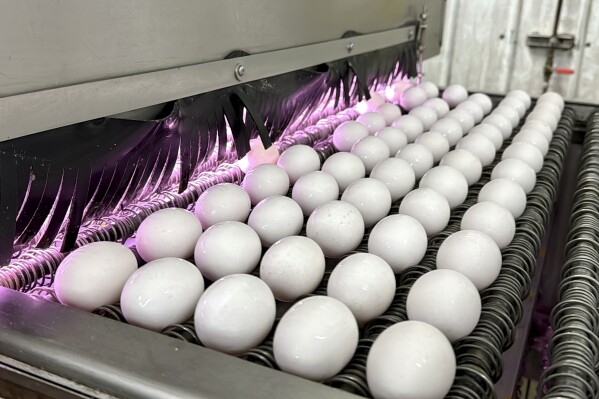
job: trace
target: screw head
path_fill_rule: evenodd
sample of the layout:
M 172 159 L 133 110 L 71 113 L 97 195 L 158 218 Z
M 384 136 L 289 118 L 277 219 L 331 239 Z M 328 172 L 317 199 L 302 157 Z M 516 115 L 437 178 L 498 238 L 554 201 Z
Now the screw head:
M 408 39 L 410 39 L 410 40 L 414 38 L 415 34 L 413 29 L 410 29 L 408 33 Z
M 245 74 L 245 68 L 242 64 L 238 64 L 235 69 L 235 75 L 238 80 L 241 80 L 242 78 Z
M 348 53 L 350 53 L 353 49 L 354 48 L 354 44 L 353 42 L 349 42 L 346 47 Z

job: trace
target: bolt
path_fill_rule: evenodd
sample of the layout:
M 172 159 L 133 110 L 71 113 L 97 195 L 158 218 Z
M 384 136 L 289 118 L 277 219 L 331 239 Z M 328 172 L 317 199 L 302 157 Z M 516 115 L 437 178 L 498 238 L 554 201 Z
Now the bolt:
M 238 64 L 235 68 L 235 76 L 238 80 L 242 80 L 242 79 L 245 74 L 245 68 L 242 64 Z
M 354 48 L 354 44 L 353 42 L 349 42 L 346 47 L 348 53 L 352 52 L 353 48 Z
M 410 29 L 408 33 L 408 39 L 410 40 L 414 39 L 414 35 L 415 35 L 414 29 Z

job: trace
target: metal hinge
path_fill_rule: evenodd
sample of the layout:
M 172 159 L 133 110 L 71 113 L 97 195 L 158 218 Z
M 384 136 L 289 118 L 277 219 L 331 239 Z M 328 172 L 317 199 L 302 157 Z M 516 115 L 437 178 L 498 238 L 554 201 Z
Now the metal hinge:
M 550 36 L 542 35 L 538 33 L 530 33 L 527 37 L 527 44 L 529 47 L 546 48 L 551 48 L 559 50 L 571 50 L 575 45 L 575 36 L 570 34 L 558 34 L 554 36 Z

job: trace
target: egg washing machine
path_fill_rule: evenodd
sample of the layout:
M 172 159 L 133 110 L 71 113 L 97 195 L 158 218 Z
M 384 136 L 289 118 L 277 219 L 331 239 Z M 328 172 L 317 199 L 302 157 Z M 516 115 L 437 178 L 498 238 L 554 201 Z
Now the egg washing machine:
M 470 187 L 466 201 L 452 211 L 447 228 L 431 237 L 422 262 L 398 275 L 395 298 L 385 313 L 360 329 L 360 341 L 352 359 L 339 374 L 318 384 L 280 371 L 273 357 L 273 332 L 260 345 L 236 357 L 202 347 L 192 321 L 171 325 L 159 333 L 126 324 L 118 303 L 106 304 L 91 313 L 60 305 L 53 288 L 55 272 L 68 252 L 95 241 L 118 241 L 135 249 L 135 231 L 145 217 L 162 208 L 191 208 L 204 190 L 220 182 L 240 183 L 244 176 L 241 160 L 250 152 L 250 140 L 283 151 L 295 144 L 306 144 L 316 149 L 322 161 L 335 152 L 331 138 L 335 127 L 360 115 L 354 106 L 376 92 L 394 102 L 408 78 L 419 79 L 421 61 L 439 53 L 445 2 L 429 0 L 232 1 L 95 1 L 4 1 L 0 15 L 0 261 L 0 396 L 7 398 L 319 398 L 372 397 L 366 379 L 366 359 L 375 338 L 390 326 L 407 319 L 405 298 L 416 278 L 434 269 L 437 250 L 444 239 L 459 229 L 462 216 L 473 203 L 511 139 L 506 140 L 493 163 L 483 169 L 481 180 Z M 503 264 L 498 279 L 482 293 L 482 316 L 472 334 L 453 343 L 457 366 L 455 379 L 447 398 L 534 397 L 599 398 L 599 200 L 598 193 L 599 109 L 594 105 L 567 102 L 525 210 L 517 220 L 515 238 L 502 252 Z M 314 295 L 326 295 L 327 278 L 338 259 L 327 259 L 327 273 Z M 368 232 L 355 252 L 366 252 Z M 397 214 L 400 200 L 392 205 L 391 214 Z M 491 94 L 495 106 L 503 97 Z

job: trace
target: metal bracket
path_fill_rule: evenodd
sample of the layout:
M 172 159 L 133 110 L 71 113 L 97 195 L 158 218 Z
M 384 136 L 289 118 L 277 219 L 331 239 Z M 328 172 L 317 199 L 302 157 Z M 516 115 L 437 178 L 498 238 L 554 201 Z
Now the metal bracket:
M 428 26 L 428 10 L 425 4 L 419 17 L 419 25 L 417 38 L 418 48 L 418 52 L 417 79 L 417 83 L 420 84 L 422 79 L 422 69 L 424 49 L 425 49 L 424 42 L 424 37 L 426 30 Z
M 527 37 L 527 46 L 531 47 L 542 48 L 551 48 L 559 50 L 571 50 L 575 45 L 575 36 L 570 34 L 558 34 L 554 36 L 550 36 L 542 35 L 538 33 L 530 33 Z

